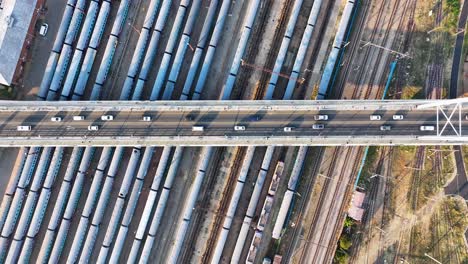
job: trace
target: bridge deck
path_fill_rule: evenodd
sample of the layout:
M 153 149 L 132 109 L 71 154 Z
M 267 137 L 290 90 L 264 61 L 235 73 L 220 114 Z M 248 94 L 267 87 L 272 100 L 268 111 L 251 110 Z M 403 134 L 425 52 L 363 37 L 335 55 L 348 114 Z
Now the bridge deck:
M 419 100 L 358 101 L 354 100 L 325 101 L 146 101 L 40 102 L 6 101 L 0 102 L 0 145 L 5 146 L 40 145 L 58 146 L 95 145 L 190 145 L 194 146 L 209 145 L 390 145 L 463 144 L 468 139 L 456 133 L 458 128 L 464 129 L 468 124 L 465 118 L 459 119 L 446 126 L 442 133 L 438 132 L 444 124 L 437 126 L 444 117 L 434 106 L 445 101 Z M 113 115 L 113 120 L 104 121 L 100 118 L 104 115 Z M 18 126 L 29 126 L 31 131 L 18 131 Z M 434 130 L 422 131 L 420 126 L 432 126 Z M 89 125 L 98 126 L 97 132 L 88 130 Z M 316 120 L 318 115 L 326 115 L 328 120 Z M 371 115 L 379 115 L 381 120 L 370 120 Z M 61 117 L 61 122 L 52 122 L 51 117 Z M 72 116 L 83 116 L 85 120 L 74 120 Z M 394 115 L 402 115 L 404 120 L 395 120 Z M 465 113 L 461 106 L 455 114 Z M 203 127 L 203 131 L 194 131 L 194 127 Z M 143 121 L 144 116 L 150 117 L 152 121 Z M 382 130 L 382 126 L 387 126 L 390 130 Z M 318 129 L 314 125 L 324 126 Z M 243 127 L 236 130 L 235 126 Z

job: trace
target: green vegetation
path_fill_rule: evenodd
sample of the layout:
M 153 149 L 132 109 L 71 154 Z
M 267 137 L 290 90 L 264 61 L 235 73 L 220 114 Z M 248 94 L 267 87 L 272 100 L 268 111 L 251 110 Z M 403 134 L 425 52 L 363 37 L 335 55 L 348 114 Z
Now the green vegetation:
M 461 7 L 460 2 L 459 0 L 445 0 L 444 3 L 444 10 L 443 10 L 446 17 L 445 18 L 443 25 L 446 30 L 450 32 L 455 33 L 457 30 L 458 19 L 460 12 Z
M 417 86 L 407 86 L 402 89 L 403 92 L 402 93 L 401 99 L 405 100 L 408 99 L 423 99 L 425 98 L 424 91 L 421 86 L 415 87 Z
M 14 99 L 14 95 L 12 87 L 8 87 L 6 86 L 0 85 L 0 99 L 3 100 L 10 100 Z
M 453 155 L 451 153 L 451 147 L 443 147 L 438 150 L 431 147 L 426 147 L 426 160 L 424 169 L 422 175 L 419 182 L 420 186 L 420 191 L 418 197 L 418 205 L 421 206 L 428 202 L 426 197 L 431 197 L 443 190 L 443 187 L 451 176 L 454 171 L 453 159 Z M 437 167 L 435 165 L 436 158 L 435 160 L 436 155 L 440 155 L 441 166 L 440 171 L 437 171 Z
M 411 258 L 407 260 L 411 263 L 427 263 L 428 259 L 424 254 L 428 254 L 442 263 L 468 263 L 468 255 L 465 246 L 464 238 L 463 238 L 468 222 L 468 212 L 465 204 L 463 200 L 450 198 L 444 198 L 437 206 L 430 216 L 427 222 L 420 222 L 412 229 L 412 239 Z
M 336 250 L 333 262 L 335 263 L 344 264 L 349 262 L 349 258 L 350 252 L 352 245 L 352 240 L 351 238 L 354 232 L 355 234 L 358 228 L 358 227 L 353 219 L 346 217 L 344 221 L 344 227 L 338 242 L 337 250 Z
M 368 189 L 369 179 L 374 173 L 375 175 L 376 163 L 379 152 L 379 147 L 374 146 L 370 146 L 368 151 L 364 165 L 358 182 L 358 186 L 364 189 Z

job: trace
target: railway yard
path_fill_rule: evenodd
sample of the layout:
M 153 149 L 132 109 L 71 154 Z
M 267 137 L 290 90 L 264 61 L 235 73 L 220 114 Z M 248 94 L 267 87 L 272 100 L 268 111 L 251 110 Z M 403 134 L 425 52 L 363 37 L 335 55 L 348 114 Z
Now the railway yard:
M 0 263 L 308 263 L 428 263 L 427 255 L 444 263 L 467 263 L 468 245 L 464 234 L 468 226 L 467 196 L 446 194 L 443 189 L 462 174 L 453 154 L 463 148 L 422 146 L 418 147 L 297 147 L 285 146 L 253 147 L 187 147 L 177 146 L 89 147 L 29 147 L 0 149 Z M 39 19 L 50 24 L 48 35 L 34 39 L 21 83 L 15 92 L 17 100 L 149 100 L 376 99 L 447 98 L 454 37 L 446 10 L 447 1 L 417 0 L 106 0 L 51 1 L 46 2 L 47 11 Z M 356 189 L 365 193 L 363 221 L 346 229 L 348 209 Z M 353 244 L 344 251 L 340 244 L 346 235 Z

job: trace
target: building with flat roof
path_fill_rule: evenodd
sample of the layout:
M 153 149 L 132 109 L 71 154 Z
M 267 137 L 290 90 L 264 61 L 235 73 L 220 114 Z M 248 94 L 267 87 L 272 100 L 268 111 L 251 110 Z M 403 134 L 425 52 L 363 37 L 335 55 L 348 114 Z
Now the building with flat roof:
M 365 193 L 360 192 L 356 190 L 353 194 L 351 201 L 351 205 L 348 211 L 348 216 L 357 221 L 361 222 L 363 217 L 364 213 L 363 205 L 365 197 Z
M 23 71 L 24 65 L 27 59 L 27 50 L 28 50 L 35 32 L 35 24 L 39 10 L 44 0 L 0 0 L 0 84 L 8 86 L 15 83 L 21 75 Z

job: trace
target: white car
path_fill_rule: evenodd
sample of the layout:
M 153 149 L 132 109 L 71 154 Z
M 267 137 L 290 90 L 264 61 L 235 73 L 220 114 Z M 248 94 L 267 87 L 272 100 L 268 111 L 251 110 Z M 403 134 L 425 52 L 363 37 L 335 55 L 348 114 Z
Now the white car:
M 389 125 L 382 125 L 381 127 L 380 125 L 380 130 L 383 131 L 387 131 L 391 130 L 391 126 Z
M 319 130 L 324 129 L 324 124 L 314 124 L 312 127 L 312 129 Z
M 113 120 L 114 117 L 111 115 L 103 115 L 102 117 L 101 115 L 101 120 L 105 121 L 109 121 Z
M 314 118 L 316 120 L 328 120 L 328 115 L 315 115 Z
M 381 120 L 381 116 L 379 115 L 370 115 L 370 120 L 375 121 Z
M 393 120 L 403 120 L 404 118 L 404 116 L 402 115 L 393 115 Z
M 244 131 L 246 129 L 245 126 L 241 126 L 238 125 L 234 126 L 234 130 L 237 131 Z
M 90 125 L 89 127 L 88 125 L 88 130 L 91 131 L 95 131 L 99 130 L 99 126 L 97 125 Z
M 151 116 L 143 116 L 143 119 L 141 120 L 148 122 L 149 122 L 153 119 L 152 118 Z
M 62 120 L 62 118 L 57 116 L 53 116 L 55 117 L 51 117 L 51 121 L 54 122 L 61 122 Z
M 284 127 L 284 132 L 292 132 L 293 128 L 294 127 Z
M 23 125 L 21 126 L 17 126 L 17 131 L 31 131 L 31 126 L 27 126 Z
M 48 27 L 49 27 L 47 23 L 43 23 L 40 28 L 39 30 L 39 34 L 42 36 L 46 36 L 46 35 L 48 31 Z
M 192 126 L 192 131 L 203 132 L 204 131 L 204 127 L 202 126 Z
M 422 125 L 424 126 L 420 126 L 420 131 L 434 131 L 435 129 L 435 127 L 430 125 Z
M 81 121 L 85 119 L 85 117 L 83 116 L 73 116 L 73 120 L 76 121 Z

